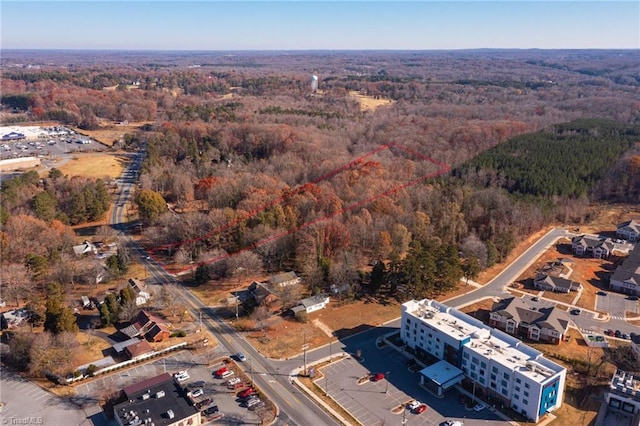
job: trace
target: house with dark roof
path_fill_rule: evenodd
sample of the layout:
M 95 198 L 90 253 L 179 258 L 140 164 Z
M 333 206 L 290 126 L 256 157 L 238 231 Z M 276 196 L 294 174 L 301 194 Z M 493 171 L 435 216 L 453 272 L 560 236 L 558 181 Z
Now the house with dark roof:
M 617 225 L 616 236 L 619 238 L 626 239 L 627 241 L 634 242 L 640 240 L 640 221 L 632 219 Z
M 565 312 L 554 307 L 537 308 L 528 304 L 523 298 L 512 297 L 503 300 L 495 304 L 490 314 L 489 325 L 493 327 L 497 328 L 517 337 L 522 336 L 535 341 L 540 341 L 555 344 L 560 344 L 568 330 L 570 321 Z
M 564 293 L 568 293 L 571 291 L 579 291 L 583 288 L 581 284 L 562 277 L 542 273 L 538 273 L 534 279 L 534 287 L 541 290 Z
M 114 405 L 113 411 L 116 422 L 119 426 L 142 425 L 160 425 L 167 426 L 190 425 L 200 425 L 202 421 L 200 411 L 193 406 L 179 386 L 167 372 L 163 374 L 140 382 L 122 389 L 127 401 Z
M 154 315 L 150 314 L 144 310 L 141 310 L 132 321 L 130 325 L 120 330 L 120 332 L 131 338 L 138 336 L 143 337 L 149 341 L 158 342 L 167 339 L 171 334 L 168 327 L 169 323 Z
M 592 258 L 604 259 L 608 258 L 611 254 L 614 248 L 614 243 L 610 239 L 601 237 L 597 235 L 584 234 L 579 236 L 573 237 L 571 245 L 573 253 L 579 256 L 594 257 Z
M 264 305 L 269 306 L 274 304 L 278 302 L 279 298 L 278 294 L 271 289 L 269 284 L 255 281 L 250 284 L 248 291 L 251 296 L 251 298 L 255 301 L 256 305 Z
M 625 260 L 616 269 L 610 279 L 609 288 L 612 290 L 627 294 L 640 296 L 640 245 L 637 245 L 629 254 Z

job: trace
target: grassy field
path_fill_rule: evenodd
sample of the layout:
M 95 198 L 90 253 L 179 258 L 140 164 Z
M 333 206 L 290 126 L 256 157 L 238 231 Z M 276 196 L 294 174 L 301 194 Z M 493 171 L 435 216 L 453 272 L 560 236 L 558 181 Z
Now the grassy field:
M 124 158 L 113 154 L 95 153 L 80 153 L 74 154 L 71 159 L 57 168 L 65 175 L 71 176 L 80 176 L 94 178 L 100 178 L 109 180 L 120 176 L 126 165 Z
M 357 92 L 353 91 L 348 94 L 352 97 L 359 102 L 361 111 L 373 111 L 379 107 L 392 104 L 394 101 L 387 99 L 382 99 L 384 98 L 377 99 L 371 96 L 362 95 Z

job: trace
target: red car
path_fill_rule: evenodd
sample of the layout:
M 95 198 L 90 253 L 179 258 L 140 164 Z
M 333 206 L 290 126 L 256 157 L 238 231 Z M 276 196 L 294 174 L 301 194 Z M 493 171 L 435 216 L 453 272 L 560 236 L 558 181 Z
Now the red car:
M 375 382 L 384 379 L 385 377 L 384 373 L 377 373 L 371 377 L 371 381 Z
M 220 376 L 227 371 L 228 371 L 226 367 L 222 367 L 222 368 L 218 370 L 213 373 L 216 376 Z
M 427 410 L 427 406 L 424 404 L 422 404 L 418 406 L 414 411 L 415 414 L 420 414 Z
M 245 398 L 254 393 L 254 391 L 252 388 L 248 388 L 238 393 L 237 396 L 241 398 Z

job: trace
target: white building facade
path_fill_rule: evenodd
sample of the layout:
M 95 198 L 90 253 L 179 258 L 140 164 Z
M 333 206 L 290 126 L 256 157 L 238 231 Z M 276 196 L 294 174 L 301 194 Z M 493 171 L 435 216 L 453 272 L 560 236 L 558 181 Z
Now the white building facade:
M 444 360 L 461 370 L 481 393 L 501 402 L 506 406 L 536 422 L 546 413 L 558 408 L 562 405 L 566 374 L 566 370 L 561 366 L 545 358 L 542 353 L 526 345 L 516 338 L 498 330 L 485 325 L 481 322 L 455 309 L 435 301 L 426 299 L 421 301 L 409 301 L 402 305 L 401 339 L 418 353 L 437 360 Z

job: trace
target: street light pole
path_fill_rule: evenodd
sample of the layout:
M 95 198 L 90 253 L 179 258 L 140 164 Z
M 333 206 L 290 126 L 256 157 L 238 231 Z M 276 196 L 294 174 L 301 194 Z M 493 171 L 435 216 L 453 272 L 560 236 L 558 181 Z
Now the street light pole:
M 303 352 L 304 368 L 303 375 L 306 376 L 307 368 L 307 358 L 306 351 L 308 347 L 308 346 L 306 343 L 306 333 L 303 333 L 303 347 L 302 345 Z
M 389 380 L 390 371 L 387 371 L 385 377 L 386 383 L 385 390 L 385 394 L 389 393 L 388 392 L 388 388 Z
M 236 322 L 238 319 L 238 296 L 237 291 L 236 289 L 235 294 L 236 316 Z

